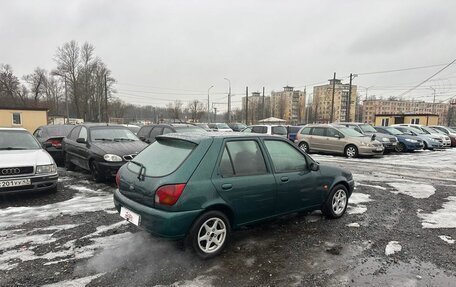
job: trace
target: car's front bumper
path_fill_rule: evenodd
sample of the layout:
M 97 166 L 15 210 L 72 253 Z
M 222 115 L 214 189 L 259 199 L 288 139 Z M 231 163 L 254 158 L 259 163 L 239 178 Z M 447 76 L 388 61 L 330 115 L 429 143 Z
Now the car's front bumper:
M 375 147 L 369 146 L 360 146 L 358 149 L 359 156 L 360 155 L 379 155 L 383 154 L 384 150 L 385 150 L 383 146 L 373 146 Z
M 411 151 L 423 149 L 425 144 L 417 142 L 416 143 L 405 141 L 403 141 L 403 142 L 405 146 L 407 151 Z
M 5 177 L 0 177 L 0 181 L 18 180 L 25 179 L 31 179 L 31 184 L 23 186 L 5 187 L 0 187 L 0 194 L 7 194 L 25 192 L 39 192 L 45 190 L 56 188 L 58 179 L 58 174 L 53 174 L 49 175 L 33 175 L 29 176 Z
M 140 215 L 140 220 L 139 227 L 156 236 L 174 240 L 183 239 L 187 234 L 193 222 L 202 210 L 197 210 L 174 212 L 161 210 L 144 205 L 130 199 L 125 196 L 117 189 L 114 193 L 113 200 L 114 198 L 114 205 L 119 213 L 122 206 L 131 211 Z
M 97 162 L 98 170 L 104 177 L 115 177 L 117 172 L 120 168 L 120 167 L 126 163 L 125 161 L 119 162 L 103 162 L 99 161 L 101 162 Z
M 390 151 L 395 150 L 396 146 L 397 146 L 397 142 L 391 142 L 387 141 L 389 142 L 382 142 L 383 148 L 384 146 L 385 151 Z

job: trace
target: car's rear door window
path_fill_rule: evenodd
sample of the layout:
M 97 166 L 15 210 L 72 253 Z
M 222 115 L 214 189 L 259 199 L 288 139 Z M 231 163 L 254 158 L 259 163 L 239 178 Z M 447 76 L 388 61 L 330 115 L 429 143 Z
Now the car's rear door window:
M 190 154 L 196 146 L 196 144 L 187 141 L 170 139 L 163 139 L 155 142 L 138 154 L 133 161 L 137 163 L 142 164 L 145 168 L 145 176 L 160 177 L 173 173 L 185 160 Z M 127 167 L 133 172 L 139 173 L 141 167 L 137 164 L 130 162 Z
M 149 138 L 154 141 L 157 136 L 162 134 L 162 132 L 163 128 L 161 127 L 154 127 L 151 132 Z
M 274 166 L 274 171 L 278 173 L 287 172 L 299 171 L 303 171 L 307 169 L 307 162 L 305 156 L 303 155 L 293 147 L 289 144 L 281 141 L 265 140 L 265 144 Z
M 283 126 L 273 126 L 272 129 L 272 134 L 275 135 L 287 135 L 287 129 Z
M 255 126 L 253 127 L 252 128 L 252 132 L 255 133 L 267 133 L 267 127 L 263 126 Z
M 257 142 L 253 140 L 241 140 L 237 141 L 230 141 L 226 143 L 222 158 L 220 165 L 220 172 L 223 177 L 235 176 L 258 175 L 267 173 L 267 170 L 263 155 Z
M 312 131 L 312 135 L 319 136 L 324 136 L 325 134 L 325 128 L 321 127 L 314 127 Z

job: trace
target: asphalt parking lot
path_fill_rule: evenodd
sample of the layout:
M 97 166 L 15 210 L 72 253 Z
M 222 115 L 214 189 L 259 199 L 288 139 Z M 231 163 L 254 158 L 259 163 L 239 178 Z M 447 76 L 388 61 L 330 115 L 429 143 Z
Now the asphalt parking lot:
M 386 155 L 382 158 L 347 159 L 339 156 L 311 155 L 321 163 L 338 165 L 353 172 L 356 185 L 355 191 L 349 202 L 349 208 L 345 216 L 337 220 L 327 220 L 318 212 L 310 214 L 296 214 L 242 229 L 234 233 L 230 244 L 222 255 L 211 260 L 201 261 L 192 252 L 178 243 L 158 240 L 121 219 L 113 207 L 112 194 L 115 189 L 114 182 L 104 184 L 94 183 L 84 171 L 69 172 L 60 168 L 60 191 L 56 194 L 0 196 L 0 286 L 312 286 L 455 286 L 456 276 L 456 149 L 445 150 Z

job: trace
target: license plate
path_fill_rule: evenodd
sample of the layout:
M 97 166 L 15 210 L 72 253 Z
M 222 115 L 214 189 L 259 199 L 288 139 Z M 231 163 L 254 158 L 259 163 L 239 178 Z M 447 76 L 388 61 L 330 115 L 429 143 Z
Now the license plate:
M 397 145 L 397 142 L 393 142 L 392 145 L 395 146 Z
M 120 214 L 121 217 L 125 219 L 129 222 L 133 223 L 134 225 L 139 226 L 140 220 L 140 215 L 139 215 L 124 207 L 121 207 Z
M 379 147 L 375 149 L 377 150 L 375 151 L 382 151 L 384 149 L 380 147 Z
M 31 180 L 29 179 L 22 179 L 18 180 L 8 180 L 0 181 L 0 188 L 6 188 L 11 187 L 22 186 L 31 185 Z

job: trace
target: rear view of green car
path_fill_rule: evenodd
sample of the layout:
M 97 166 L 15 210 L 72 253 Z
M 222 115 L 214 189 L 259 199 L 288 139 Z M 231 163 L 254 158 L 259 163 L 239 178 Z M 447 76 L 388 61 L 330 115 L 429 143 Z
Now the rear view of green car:
M 156 236 L 178 240 L 185 239 L 201 258 L 209 258 L 217 255 L 225 248 L 232 231 L 242 226 L 294 212 L 320 210 L 329 218 L 339 218 L 345 213 L 354 185 L 352 174 L 339 168 L 319 164 L 298 148 L 285 139 L 276 137 L 238 133 L 208 133 L 206 134 L 172 134 L 160 137 L 152 144 L 119 170 L 116 179 L 119 188 L 114 195 L 114 203 L 121 216 L 132 223 Z

